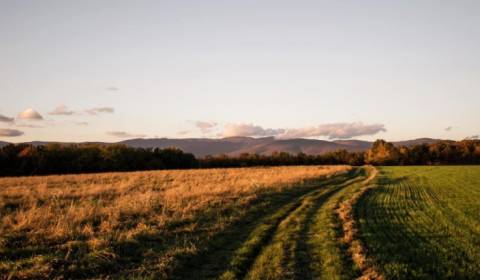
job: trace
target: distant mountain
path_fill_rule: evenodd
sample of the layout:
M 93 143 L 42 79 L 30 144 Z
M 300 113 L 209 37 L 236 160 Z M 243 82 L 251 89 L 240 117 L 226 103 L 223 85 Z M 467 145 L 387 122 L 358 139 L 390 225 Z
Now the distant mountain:
M 132 147 L 153 148 L 163 148 L 174 147 L 193 154 L 198 157 L 203 157 L 207 155 L 216 155 L 225 154 L 231 156 L 237 156 L 243 153 L 251 153 L 264 155 L 268 155 L 274 152 L 287 152 L 293 154 L 301 153 L 316 155 L 343 149 L 352 152 L 364 151 L 372 147 L 372 142 L 359 140 L 340 140 L 330 141 L 311 139 L 276 139 L 272 137 L 259 138 L 243 137 L 232 137 L 228 138 L 216 139 L 200 138 L 178 139 L 159 138 L 147 139 L 133 139 L 119 142 Z M 421 138 L 407 141 L 392 142 L 397 146 L 408 146 L 425 143 L 429 144 L 437 142 L 442 140 L 427 138 Z
M 444 140 L 439 139 L 425 138 L 420 138 L 416 139 L 410 140 L 391 142 L 395 145 L 398 146 L 410 146 L 424 144 L 431 144 L 439 142 Z
M 334 142 L 334 143 L 349 147 L 348 150 L 351 151 L 364 151 L 371 148 L 373 142 L 358 140 L 337 140 L 332 142 Z
M 372 146 L 372 142 L 359 140 L 340 140 L 330 141 L 311 139 L 304 139 L 300 138 L 294 139 L 276 139 L 272 137 L 257 138 L 247 137 L 231 137 L 227 138 L 216 139 L 204 138 L 170 139 L 169 138 L 133 139 L 118 142 L 118 144 L 123 144 L 131 147 L 148 148 L 165 148 L 174 147 L 193 154 L 198 157 L 204 157 L 208 155 L 219 155 L 223 154 L 231 156 L 237 156 L 243 153 L 252 153 L 264 155 L 268 155 L 274 152 L 287 152 L 292 154 L 303 153 L 313 155 L 322 154 L 342 149 L 352 152 L 364 151 L 368 149 Z M 424 143 L 431 144 L 443 140 L 428 138 L 418 138 L 420 139 L 392 142 L 397 146 L 410 146 Z M 32 141 L 26 144 L 32 144 L 36 146 L 59 142 Z M 92 142 L 88 142 L 94 144 L 103 144 L 107 145 L 113 143 Z M 0 141 L 0 148 L 10 143 Z M 73 144 L 71 143 L 61 143 L 64 144 Z
M 273 137 L 260 138 L 242 137 L 231 137 L 227 138 L 218 139 L 200 138 L 176 139 L 163 138 L 143 139 L 136 139 L 126 140 L 118 143 L 133 147 L 150 148 L 163 148 L 174 147 L 193 154 L 198 157 L 203 157 L 207 155 L 233 154 L 237 151 L 258 145 L 275 141 Z

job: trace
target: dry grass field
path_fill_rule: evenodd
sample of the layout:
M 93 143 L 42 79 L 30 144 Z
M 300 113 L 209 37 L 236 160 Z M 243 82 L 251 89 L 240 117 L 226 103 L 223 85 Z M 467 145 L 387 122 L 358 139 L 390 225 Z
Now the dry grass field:
M 222 244 L 222 235 L 236 230 L 235 223 L 276 210 L 277 206 L 318 186 L 318 182 L 334 174 L 345 173 L 351 168 L 346 166 L 326 167 L 317 166 L 307 167 L 293 167 L 221 169 L 176 171 L 164 171 L 33 177 L 0 178 L 0 274 L 7 278 L 102 278 L 108 276 L 147 278 L 171 278 L 193 256 L 200 255 L 214 245 Z

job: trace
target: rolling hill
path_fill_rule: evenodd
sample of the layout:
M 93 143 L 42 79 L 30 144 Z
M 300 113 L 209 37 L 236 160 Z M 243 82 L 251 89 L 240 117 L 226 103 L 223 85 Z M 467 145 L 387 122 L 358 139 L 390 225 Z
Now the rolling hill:
M 343 140 L 329 141 L 313 139 L 276 139 L 272 137 L 257 138 L 245 137 L 232 137 L 228 138 L 216 139 L 201 138 L 179 139 L 158 138 L 148 139 L 133 139 L 119 142 L 132 147 L 150 148 L 148 147 L 159 148 L 175 147 L 187 152 L 192 153 L 198 157 L 203 157 L 207 155 L 216 155 L 225 154 L 231 156 L 235 156 L 244 153 L 253 153 L 267 155 L 276 151 L 280 152 L 313 154 L 314 155 L 344 149 L 351 152 L 364 151 L 371 147 L 372 142 L 359 140 Z M 424 143 L 434 143 L 442 140 L 427 138 L 422 138 L 413 140 L 393 142 L 396 146 L 407 146 Z
M 314 155 L 330 152 L 342 149 L 352 152 L 365 151 L 371 147 L 372 142 L 359 140 L 340 140 L 330 141 L 314 139 L 305 139 L 301 138 L 291 139 L 276 139 L 272 137 L 255 138 L 251 137 L 230 137 L 226 138 L 215 139 L 207 138 L 188 138 L 184 139 L 164 138 L 146 138 L 131 139 L 115 143 L 95 142 L 87 142 L 91 144 L 100 144 L 104 145 L 113 144 L 123 144 L 131 147 L 146 148 L 165 148 L 174 147 L 193 154 L 198 157 L 204 157 L 208 155 L 219 155 L 223 154 L 231 156 L 237 156 L 243 153 L 254 153 L 264 155 L 268 155 L 274 152 L 287 152 L 293 154 L 302 153 Z M 392 142 L 397 146 L 410 146 L 424 143 L 428 144 L 437 142 L 442 140 L 429 138 L 420 138 L 411 140 Z M 38 141 L 26 142 L 37 146 L 51 143 L 68 144 L 74 143 L 66 143 Z M 0 148 L 11 143 L 0 141 Z

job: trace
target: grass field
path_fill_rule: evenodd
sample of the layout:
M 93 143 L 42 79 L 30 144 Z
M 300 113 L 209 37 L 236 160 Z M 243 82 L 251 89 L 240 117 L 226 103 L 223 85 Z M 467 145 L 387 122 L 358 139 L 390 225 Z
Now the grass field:
M 351 168 L 344 166 L 331 167 L 287 167 L 144 172 L 12 178 L 0 178 L 0 275 L 15 278 L 53 278 L 57 277 L 76 278 L 104 277 L 113 274 L 120 276 L 151 278 L 169 278 L 182 272 L 184 267 L 201 260 L 198 256 L 219 247 L 230 246 L 232 233 L 236 234 L 234 241 L 242 235 L 244 223 L 274 212 L 293 199 L 315 188 L 328 176 L 346 173 Z
M 357 167 L 299 166 L 295 167 L 251 168 L 141 172 L 59 176 L 8 178 L 0 179 L 0 275 L 7 279 L 53 278 L 198 279 L 480 279 L 480 167 Z
M 378 185 L 361 198 L 357 205 L 357 218 L 360 224 L 360 234 L 370 256 L 387 279 L 480 279 L 480 166 L 472 166 L 442 167 L 395 167 L 381 168 L 381 174 L 378 179 Z

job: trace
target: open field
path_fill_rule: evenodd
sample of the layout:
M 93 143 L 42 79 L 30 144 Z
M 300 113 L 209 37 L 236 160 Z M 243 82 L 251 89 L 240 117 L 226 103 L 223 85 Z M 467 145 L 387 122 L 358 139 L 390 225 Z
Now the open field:
M 395 167 L 381 168 L 381 174 L 378 179 L 378 185 L 361 198 L 357 205 L 357 217 L 360 223 L 360 234 L 370 256 L 387 279 L 480 279 L 480 166 L 436 166 L 434 167 Z
M 0 274 L 7 278 L 114 278 L 157 279 L 356 279 L 425 279 L 438 278 L 477 279 L 480 275 L 480 184 L 480 167 L 397 167 L 300 166 L 294 167 L 252 168 L 141 172 L 59 176 L 7 178 L 0 179 Z
M 89 277 L 101 277 L 116 272 L 120 275 L 163 277 L 170 277 L 174 271 L 180 271 L 185 259 L 190 259 L 210 247 L 211 240 L 215 239 L 215 244 L 221 244 L 222 234 L 235 229 L 235 225 L 239 220 L 252 219 L 276 211 L 278 207 L 315 188 L 328 176 L 347 172 L 351 168 L 346 166 L 331 167 L 288 167 L 144 172 L 35 177 L 7 178 L 0 179 L 0 274 L 16 278 Z

